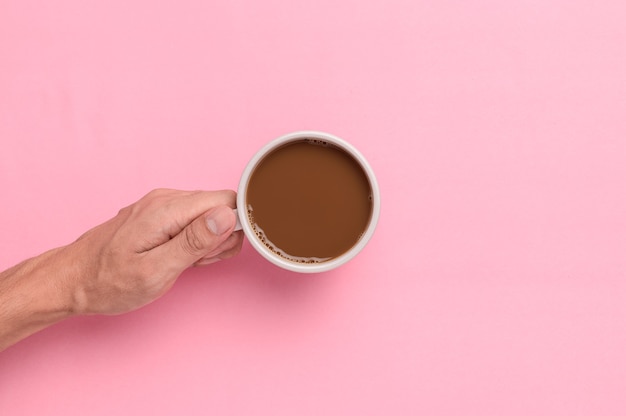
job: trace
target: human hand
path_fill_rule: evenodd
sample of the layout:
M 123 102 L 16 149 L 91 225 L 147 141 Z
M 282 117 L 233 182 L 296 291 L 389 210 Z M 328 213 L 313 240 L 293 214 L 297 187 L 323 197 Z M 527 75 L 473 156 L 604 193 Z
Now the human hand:
M 69 276 L 69 285 L 73 294 L 74 312 L 78 314 L 118 314 L 136 309 L 159 298 L 172 286 L 182 271 L 193 265 L 205 265 L 237 255 L 242 247 L 243 235 L 241 231 L 233 232 L 236 222 L 236 217 L 232 210 L 235 206 L 236 196 L 234 191 L 192 192 L 160 189 L 151 192 L 134 204 L 121 210 L 117 216 L 84 234 L 74 243 L 66 247 L 75 266 Z
M 151 192 L 134 204 L 121 210 L 114 218 L 94 228 L 69 245 L 50 250 L 0 273 L 0 351 L 33 333 L 73 315 L 86 314 L 118 314 L 136 309 L 160 297 L 172 286 L 182 271 L 193 265 L 204 265 L 234 256 L 240 251 L 243 239 L 242 231 L 233 232 L 237 219 L 233 211 L 237 195 L 232 191 L 192 192 L 160 189 Z

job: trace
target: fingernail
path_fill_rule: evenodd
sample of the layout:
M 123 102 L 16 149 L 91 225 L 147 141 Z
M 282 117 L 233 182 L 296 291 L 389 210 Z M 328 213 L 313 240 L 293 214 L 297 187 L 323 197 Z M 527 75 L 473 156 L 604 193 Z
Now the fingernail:
M 212 233 L 219 236 L 223 234 L 229 230 L 234 224 L 235 220 L 234 215 L 232 209 L 226 206 L 220 206 L 213 209 L 207 216 L 206 221 L 207 226 Z

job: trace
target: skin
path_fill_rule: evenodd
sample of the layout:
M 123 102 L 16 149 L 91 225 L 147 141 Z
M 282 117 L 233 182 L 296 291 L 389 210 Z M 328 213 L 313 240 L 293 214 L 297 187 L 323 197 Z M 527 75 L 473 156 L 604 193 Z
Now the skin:
M 194 192 L 160 189 L 151 192 L 135 203 L 119 211 L 117 216 L 87 232 L 71 244 L 51 250 L 0 273 L 0 351 L 42 329 L 72 316 L 96 314 L 120 314 L 137 309 L 157 299 L 169 290 L 183 271 L 192 266 L 202 266 L 235 256 L 241 250 L 243 235 L 241 231 L 233 232 L 237 219 L 233 211 L 237 195 L 232 191 Z

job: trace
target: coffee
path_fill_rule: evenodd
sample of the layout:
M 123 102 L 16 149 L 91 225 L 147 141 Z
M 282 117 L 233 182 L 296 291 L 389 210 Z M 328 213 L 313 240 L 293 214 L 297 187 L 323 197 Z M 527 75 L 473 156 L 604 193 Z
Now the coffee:
M 275 254 L 292 261 L 302 263 L 316 263 L 328 261 L 345 253 L 356 244 L 368 226 L 372 213 L 372 191 L 368 178 L 359 163 L 350 155 L 338 147 L 321 139 L 303 139 L 284 144 L 267 154 L 257 165 L 252 172 L 246 192 L 246 204 L 249 221 L 258 238 Z

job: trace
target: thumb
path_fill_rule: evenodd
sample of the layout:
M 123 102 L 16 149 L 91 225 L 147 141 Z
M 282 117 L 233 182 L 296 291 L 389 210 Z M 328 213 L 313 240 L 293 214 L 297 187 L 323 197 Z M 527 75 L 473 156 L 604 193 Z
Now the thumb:
M 227 239 L 235 227 L 236 219 L 233 209 L 225 205 L 221 205 L 213 208 L 193 221 L 184 228 L 173 238 L 159 247 L 156 253 L 157 262 L 164 263 L 163 267 L 181 272 L 212 251 L 219 247 L 221 243 Z

